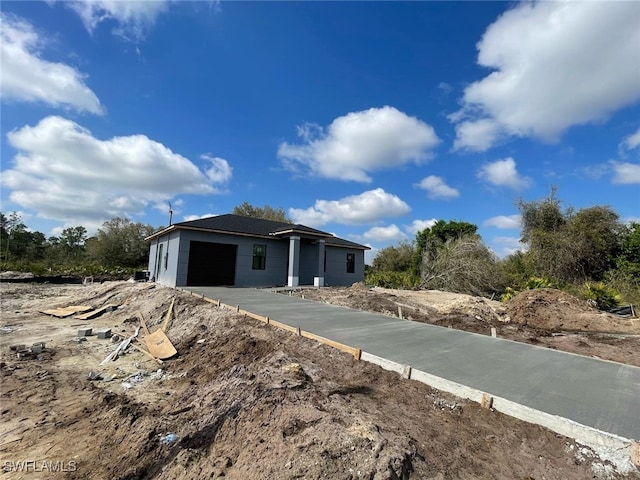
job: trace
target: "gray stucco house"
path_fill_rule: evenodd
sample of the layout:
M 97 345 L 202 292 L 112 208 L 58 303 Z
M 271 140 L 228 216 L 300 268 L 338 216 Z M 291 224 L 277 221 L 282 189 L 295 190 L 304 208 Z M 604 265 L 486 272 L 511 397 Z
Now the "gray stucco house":
M 150 277 L 157 282 L 169 286 L 250 286 L 254 287 L 285 286 L 293 287 L 306 285 L 325 286 L 345 286 L 364 280 L 364 253 L 368 247 L 336 237 L 329 233 L 301 225 L 228 214 L 174 224 L 149 236 L 146 240 L 150 243 L 149 266 Z

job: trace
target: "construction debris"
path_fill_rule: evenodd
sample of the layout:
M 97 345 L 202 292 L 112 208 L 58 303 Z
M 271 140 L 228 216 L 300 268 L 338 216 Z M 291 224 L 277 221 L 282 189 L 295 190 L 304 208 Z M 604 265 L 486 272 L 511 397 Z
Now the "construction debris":
M 110 312 L 117 309 L 120 306 L 116 304 L 108 304 L 98 309 L 94 310 L 78 315 L 77 314 L 74 318 L 82 320 L 86 320 L 95 318 L 107 312 Z
M 137 327 L 134 334 L 128 338 L 122 341 L 115 350 L 108 355 L 99 365 L 102 366 L 111 361 L 116 359 L 120 353 L 124 352 L 128 347 L 133 340 L 137 337 L 140 329 L 140 327 Z
M 94 310 L 92 306 L 82 305 L 77 306 L 73 306 L 61 307 L 53 309 L 49 309 L 40 311 L 42 313 L 60 318 L 65 318 L 78 313 L 86 312 L 90 310 Z

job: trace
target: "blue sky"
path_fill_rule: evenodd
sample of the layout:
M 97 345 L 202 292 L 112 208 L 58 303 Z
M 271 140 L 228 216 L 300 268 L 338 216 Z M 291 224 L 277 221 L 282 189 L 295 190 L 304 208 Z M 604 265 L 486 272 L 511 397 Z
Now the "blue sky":
M 518 249 L 519 223 L 516 201 L 542 199 L 553 184 L 565 206 L 611 205 L 625 221 L 640 220 L 640 8 L 639 2 L 245 2 L 135 2 L 103 0 L 82 2 L 3 2 L 1 24 L 1 212 L 19 211 L 28 227 L 53 236 L 66 227 L 83 225 L 92 233 L 105 221 L 119 215 L 158 227 L 168 225 L 171 202 L 174 222 L 229 212 L 242 202 L 283 208 L 296 221 L 372 247 L 369 258 L 386 246 L 410 239 L 438 218 L 476 223 L 485 242 L 501 256 Z

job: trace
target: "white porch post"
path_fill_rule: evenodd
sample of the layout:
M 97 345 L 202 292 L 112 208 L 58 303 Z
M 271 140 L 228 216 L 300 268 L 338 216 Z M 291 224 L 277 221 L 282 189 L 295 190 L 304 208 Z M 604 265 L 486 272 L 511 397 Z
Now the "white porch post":
M 300 249 L 300 236 L 290 236 L 289 255 L 288 282 L 288 287 L 295 287 L 299 285 L 299 271 Z
M 317 276 L 314 280 L 314 286 L 320 287 L 324 287 L 324 280 L 325 274 L 324 269 L 325 247 L 325 241 L 326 240 L 322 239 L 317 241 L 318 247 L 318 265 L 317 272 L 318 272 Z

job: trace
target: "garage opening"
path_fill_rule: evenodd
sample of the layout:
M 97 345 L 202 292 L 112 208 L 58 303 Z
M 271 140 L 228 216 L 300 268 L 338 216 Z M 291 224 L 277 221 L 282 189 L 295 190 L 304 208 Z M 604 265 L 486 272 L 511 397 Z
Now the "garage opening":
M 187 286 L 232 286 L 235 282 L 235 276 L 237 245 L 191 241 L 189 255 L 187 279 Z

